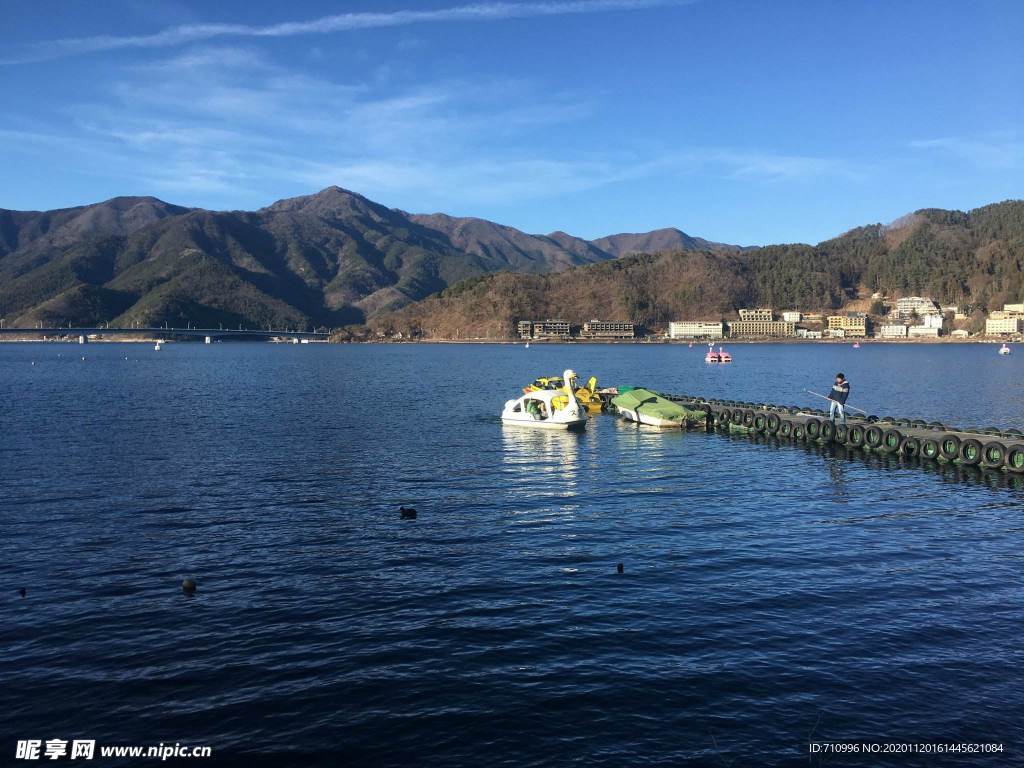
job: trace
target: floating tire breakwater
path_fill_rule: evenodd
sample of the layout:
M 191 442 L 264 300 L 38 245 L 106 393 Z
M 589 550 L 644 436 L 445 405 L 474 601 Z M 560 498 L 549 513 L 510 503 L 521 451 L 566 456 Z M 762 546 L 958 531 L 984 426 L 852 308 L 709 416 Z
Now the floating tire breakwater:
M 708 431 L 771 435 L 783 441 L 833 443 L 867 451 L 944 462 L 990 470 L 1024 474 L 1024 431 L 985 427 L 960 428 L 941 423 L 884 416 L 848 416 L 846 424 L 831 421 L 825 411 L 799 407 L 716 399 L 706 399 L 691 395 L 662 393 L 662 397 L 685 406 L 706 411 Z

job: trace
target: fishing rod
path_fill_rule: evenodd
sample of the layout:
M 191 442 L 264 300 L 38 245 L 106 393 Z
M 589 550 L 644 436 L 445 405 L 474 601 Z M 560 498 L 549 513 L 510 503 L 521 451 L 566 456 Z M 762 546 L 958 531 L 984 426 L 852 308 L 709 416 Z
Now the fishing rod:
M 863 410 L 847 404 L 842 404 L 844 407 L 861 413 L 867 415 L 867 412 Z M 822 398 L 831 401 L 831 399 L 819 393 L 809 390 L 804 391 L 808 393 Z

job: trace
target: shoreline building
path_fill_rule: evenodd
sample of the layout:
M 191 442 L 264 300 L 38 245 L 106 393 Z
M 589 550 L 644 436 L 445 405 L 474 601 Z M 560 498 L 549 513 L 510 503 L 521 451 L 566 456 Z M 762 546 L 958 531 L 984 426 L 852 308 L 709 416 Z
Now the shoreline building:
M 990 336 L 995 335 L 1011 335 L 1021 333 L 1022 321 L 1020 317 L 1008 317 L 994 318 L 990 317 L 985 324 L 985 334 Z
M 724 324 L 720 322 L 696 321 L 674 321 L 669 323 L 669 339 L 720 339 L 724 337 Z
M 622 321 L 601 321 L 596 319 L 584 322 L 581 333 L 581 337 L 586 338 L 631 339 L 635 337 L 635 327 L 633 323 Z
M 796 327 L 794 322 L 767 320 L 741 320 L 727 323 L 729 336 L 733 338 L 748 337 L 792 337 L 796 335 Z
M 886 325 L 882 325 L 879 330 L 879 338 L 906 338 L 908 334 L 907 331 L 907 326 L 903 324 L 888 324 Z
M 801 312 L 794 310 L 788 311 L 782 311 L 782 317 L 783 321 L 790 322 L 798 323 L 803 320 L 803 316 Z
M 521 339 L 569 339 L 571 328 L 569 321 L 548 319 L 541 321 L 530 321 L 526 320 L 517 322 L 517 330 Z
M 830 315 L 827 319 L 827 326 L 830 336 L 837 337 L 848 337 L 855 338 L 867 336 L 868 326 L 867 314 L 860 312 L 850 312 L 843 315 Z

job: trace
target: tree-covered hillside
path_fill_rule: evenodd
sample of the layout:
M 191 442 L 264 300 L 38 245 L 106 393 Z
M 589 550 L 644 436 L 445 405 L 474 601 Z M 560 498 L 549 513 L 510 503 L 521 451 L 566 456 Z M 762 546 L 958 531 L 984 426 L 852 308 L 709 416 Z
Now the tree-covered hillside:
M 924 209 L 889 226 L 875 225 L 860 227 L 816 246 L 801 244 L 777 245 L 749 250 L 678 252 L 630 256 L 561 273 L 537 276 L 497 274 L 466 281 L 422 302 L 375 319 L 374 330 L 419 334 L 429 337 L 509 337 L 517 319 L 557 317 L 579 322 L 592 318 L 625 319 L 656 329 L 674 318 L 713 319 L 734 317 L 736 309 L 746 306 L 824 310 L 837 309 L 861 295 L 879 292 L 889 295 L 924 295 L 970 308 L 998 309 L 1006 301 L 1024 301 L 1024 201 L 1009 201 L 965 212 Z

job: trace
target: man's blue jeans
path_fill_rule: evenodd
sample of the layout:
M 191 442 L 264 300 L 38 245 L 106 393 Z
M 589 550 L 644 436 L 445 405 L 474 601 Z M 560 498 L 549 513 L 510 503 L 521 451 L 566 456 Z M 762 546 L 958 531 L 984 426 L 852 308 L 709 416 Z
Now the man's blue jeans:
M 844 405 L 834 400 L 833 399 L 830 403 L 829 419 L 834 421 L 836 412 L 838 412 L 842 424 L 846 424 Z

